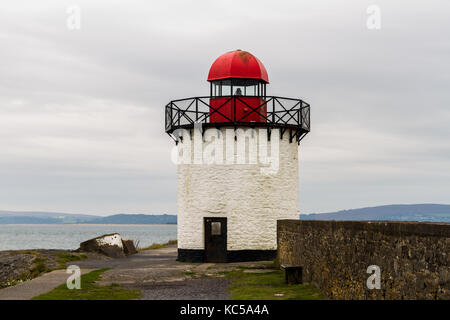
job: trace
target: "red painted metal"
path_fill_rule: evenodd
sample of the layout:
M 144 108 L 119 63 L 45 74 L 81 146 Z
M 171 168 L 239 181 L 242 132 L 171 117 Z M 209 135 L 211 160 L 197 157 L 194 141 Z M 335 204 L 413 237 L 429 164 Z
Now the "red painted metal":
M 219 97 L 210 99 L 210 122 L 214 123 L 233 122 L 266 122 L 267 112 L 267 106 L 264 102 L 264 98 L 258 97 L 242 96 L 233 98 L 229 97 Z M 219 112 L 215 112 L 216 109 Z
M 250 53 L 242 50 L 236 50 L 224 54 L 217 58 L 211 66 L 207 80 L 210 81 L 233 78 L 254 79 L 259 79 L 269 84 L 268 74 L 262 62 Z

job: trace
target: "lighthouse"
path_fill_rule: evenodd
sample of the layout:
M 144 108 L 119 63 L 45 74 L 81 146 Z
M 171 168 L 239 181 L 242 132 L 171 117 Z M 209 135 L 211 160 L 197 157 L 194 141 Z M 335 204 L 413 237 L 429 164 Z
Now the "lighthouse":
M 300 142 L 310 130 L 310 105 L 301 99 L 266 95 L 269 82 L 267 70 L 260 60 L 247 51 L 235 50 L 219 56 L 212 64 L 207 79 L 210 85 L 209 95 L 169 101 L 165 108 L 165 131 L 175 142 L 172 158 L 177 164 L 178 206 L 178 260 L 194 262 L 227 262 L 269 260 L 275 258 L 277 249 L 276 230 L 277 219 L 299 219 L 299 176 L 298 153 Z

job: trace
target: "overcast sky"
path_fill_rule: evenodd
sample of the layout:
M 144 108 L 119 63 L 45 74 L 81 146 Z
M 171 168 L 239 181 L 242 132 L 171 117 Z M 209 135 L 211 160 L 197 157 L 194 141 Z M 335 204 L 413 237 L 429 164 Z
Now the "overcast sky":
M 39 210 L 107 215 L 118 213 L 176 213 L 176 166 L 169 160 L 173 141 L 164 133 L 164 104 L 173 99 L 210 94 L 206 80 L 210 64 L 221 54 L 238 48 L 252 52 L 265 64 L 269 74 L 268 94 L 301 98 L 311 104 L 312 130 L 300 145 L 300 209 L 302 213 L 319 212 L 395 203 L 450 203 L 450 4 L 449 0 L 417 1 L 408 0 L 300 1 L 166 1 L 46 1 L 3 0 L 0 4 L 0 210 Z M 381 30 L 367 29 L 367 7 L 374 4 L 381 8 Z M 67 28 L 68 9 L 72 4 L 81 8 L 81 29 Z

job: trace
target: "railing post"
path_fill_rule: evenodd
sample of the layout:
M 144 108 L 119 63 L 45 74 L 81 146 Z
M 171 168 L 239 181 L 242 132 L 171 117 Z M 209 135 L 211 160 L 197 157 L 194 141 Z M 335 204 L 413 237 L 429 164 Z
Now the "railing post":
M 272 122 L 274 125 L 275 121 L 275 100 L 272 96 Z
M 308 128 L 307 128 L 309 132 L 310 130 L 310 106 L 308 106 Z
M 236 122 L 236 101 L 234 96 L 232 96 L 233 110 L 234 110 L 233 113 L 233 121 Z
M 173 112 L 174 114 L 174 109 L 172 104 L 171 102 L 170 109 L 171 117 L 170 121 L 171 122 L 170 124 L 172 130 L 172 126 L 174 125 L 174 116 Z
M 177 112 L 178 121 L 177 119 L 178 126 L 180 126 L 180 122 L 181 116 L 180 112 L 181 112 L 179 108 L 176 109 L 178 109 Z
M 198 98 L 195 98 L 196 102 L 196 113 L 195 111 L 196 118 L 196 122 L 198 122 Z
M 171 127 L 169 128 L 172 129 L 173 124 L 174 126 L 173 121 L 173 113 L 172 102 L 170 102 L 168 106 L 169 106 L 170 110 L 169 113 L 170 111 L 170 123 L 167 125 Z

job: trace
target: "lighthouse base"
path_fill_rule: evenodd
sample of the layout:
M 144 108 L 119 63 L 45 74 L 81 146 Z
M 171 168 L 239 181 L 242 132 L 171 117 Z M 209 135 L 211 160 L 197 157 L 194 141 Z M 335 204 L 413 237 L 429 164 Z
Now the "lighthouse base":
M 276 258 L 277 250 L 227 250 L 227 257 L 226 262 L 237 262 L 260 261 L 264 261 L 273 260 Z M 211 262 L 209 261 L 205 261 L 205 250 L 187 249 L 182 249 L 178 248 L 178 256 L 177 260 L 184 262 Z

